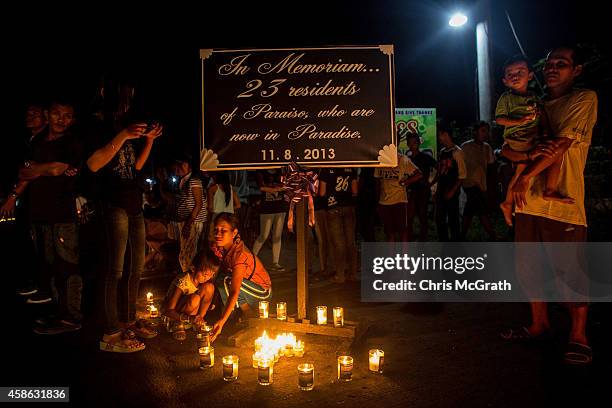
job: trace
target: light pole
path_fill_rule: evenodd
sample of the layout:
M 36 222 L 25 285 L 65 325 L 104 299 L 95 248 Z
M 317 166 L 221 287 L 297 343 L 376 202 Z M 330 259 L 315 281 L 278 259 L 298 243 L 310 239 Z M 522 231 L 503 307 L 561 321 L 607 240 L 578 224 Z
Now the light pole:
M 487 21 L 480 21 L 476 26 L 477 73 L 478 103 L 478 108 L 479 120 L 491 123 L 493 110 L 492 103 L 493 87 L 491 67 L 490 41 Z M 463 13 L 458 12 L 453 14 L 449 21 L 449 25 L 455 28 L 459 28 L 463 26 L 467 23 L 468 19 Z

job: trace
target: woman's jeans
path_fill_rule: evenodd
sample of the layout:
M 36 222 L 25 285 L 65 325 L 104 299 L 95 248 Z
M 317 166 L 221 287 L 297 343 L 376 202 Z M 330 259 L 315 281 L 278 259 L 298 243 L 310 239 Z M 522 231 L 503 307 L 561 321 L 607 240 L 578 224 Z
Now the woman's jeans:
M 145 248 L 145 231 L 144 218 L 142 212 L 136 215 L 130 215 L 123 209 L 115 207 L 109 207 L 104 214 L 104 222 L 106 237 L 108 264 L 102 269 L 102 277 L 99 287 L 100 304 L 103 309 L 103 316 L 106 335 L 120 332 L 119 321 L 132 323 L 136 318 L 136 305 L 140 280 L 144 268 Z

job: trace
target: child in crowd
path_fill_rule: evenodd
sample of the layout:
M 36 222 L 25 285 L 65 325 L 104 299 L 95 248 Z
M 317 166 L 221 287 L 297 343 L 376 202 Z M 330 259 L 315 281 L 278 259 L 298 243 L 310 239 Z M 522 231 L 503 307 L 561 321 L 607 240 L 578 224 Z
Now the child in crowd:
M 507 224 L 512 225 L 513 198 L 512 189 L 518 178 L 530 162 L 537 160 L 550 160 L 540 152 L 534 149 L 538 141 L 546 135 L 548 126 L 545 113 L 538 98 L 533 92 L 528 90 L 528 85 L 534 74 L 525 58 L 521 56 L 514 56 L 504 64 L 504 71 L 503 84 L 510 89 L 502 95 L 498 101 L 495 115 L 497 124 L 505 127 L 503 136 L 505 141 L 502 151 L 503 155 L 516 164 L 516 169 L 508 188 L 505 200 L 500 206 Z M 562 195 L 558 190 L 558 182 L 561 160 L 557 159 L 549 164 L 546 175 L 546 186 L 543 199 L 568 203 L 573 203 L 574 199 Z
M 211 304 L 214 293 L 214 281 L 220 266 L 220 260 L 208 247 L 204 247 L 195 257 L 192 268 L 189 272 L 179 274 L 171 283 L 164 302 L 164 306 L 162 311 L 163 315 L 172 320 L 179 322 L 187 322 L 199 325 L 204 324 L 204 318 Z M 175 337 L 184 338 L 184 326 Z

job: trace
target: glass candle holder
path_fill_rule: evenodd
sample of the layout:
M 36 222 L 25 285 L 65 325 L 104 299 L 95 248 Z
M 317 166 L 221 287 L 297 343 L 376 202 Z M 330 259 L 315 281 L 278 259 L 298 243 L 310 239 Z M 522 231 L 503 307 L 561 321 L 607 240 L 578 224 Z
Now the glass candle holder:
M 214 365 L 214 348 L 212 347 L 201 347 L 198 349 L 200 361 L 200 369 L 204 369 L 213 367 Z
M 280 302 L 276 304 L 277 310 L 277 319 L 283 321 L 287 320 L 287 306 L 286 302 Z
M 334 307 L 333 310 L 333 319 L 334 327 L 343 327 L 344 323 L 344 312 L 343 307 Z
M 283 348 L 283 355 L 286 357 L 293 357 L 294 355 L 294 348 L 293 344 L 287 343 L 289 344 L 285 344 Z
M 229 382 L 234 381 L 238 379 L 239 357 L 235 355 L 227 355 L 222 358 L 223 370 L 223 380 Z
M 303 391 L 311 391 L 314 387 L 314 365 L 309 363 L 298 364 L 298 387 Z
M 263 339 L 260 338 L 256 338 L 254 342 L 254 346 L 255 352 L 257 352 L 261 350 L 263 346 Z
M 154 319 L 159 317 L 159 311 L 154 305 L 150 305 L 149 310 L 149 312 L 150 318 Z
M 352 380 L 353 364 L 353 358 L 350 356 L 339 356 L 337 362 L 338 360 L 338 380 L 341 381 L 347 382 Z
M 273 383 L 273 365 L 274 367 L 273 359 L 266 357 L 259 359 L 258 364 L 258 383 L 265 386 L 269 385 Z
M 317 306 L 316 311 L 317 309 L 317 324 L 320 325 L 326 325 L 327 323 L 327 306 Z
M 383 373 L 384 355 L 384 351 L 379 349 L 369 349 L 369 364 L 368 366 L 369 372 L 376 373 Z
M 262 318 L 267 319 L 269 314 L 269 302 L 267 301 L 260 301 L 259 304 L 259 318 Z
M 258 368 L 258 364 L 261 357 L 262 357 L 260 353 L 258 352 L 254 352 L 252 356 L 252 367 L 254 368 Z
M 297 341 L 297 342 L 294 348 L 294 355 L 297 357 L 303 357 L 304 353 L 304 343 L 301 341 Z
M 146 302 L 149 306 L 153 304 L 154 300 L 153 294 L 150 292 L 149 291 L 146 295 Z
M 197 346 L 198 348 L 203 347 L 210 347 L 211 345 L 210 338 L 211 340 L 211 333 L 206 331 L 204 331 L 196 334 L 196 340 Z

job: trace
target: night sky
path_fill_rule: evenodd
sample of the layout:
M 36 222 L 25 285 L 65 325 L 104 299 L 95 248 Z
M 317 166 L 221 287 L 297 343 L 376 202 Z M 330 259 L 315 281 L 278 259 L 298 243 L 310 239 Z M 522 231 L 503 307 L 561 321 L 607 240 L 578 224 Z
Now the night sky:
M 73 9 L 70 15 L 54 9 L 18 14 L 24 20 L 9 35 L 16 40 L 9 44 L 8 87 L 17 85 L 11 117 L 21 123 L 23 103 L 38 96 L 69 89 L 84 105 L 89 100 L 102 73 L 111 72 L 136 79 L 139 85 L 138 92 L 148 111 L 166 120 L 175 141 L 191 139 L 197 118 L 198 48 L 267 47 L 292 47 L 326 45 L 395 44 L 396 106 L 401 107 L 437 107 L 439 117 L 466 125 L 477 118 L 475 77 L 476 73 L 475 24 L 489 12 L 497 92 L 504 91 L 499 79 L 502 61 L 519 52 L 503 10 L 509 12 L 526 53 L 534 61 L 544 56 L 547 49 L 556 44 L 579 41 L 594 43 L 603 49 L 609 49 L 609 37 L 603 37 L 605 14 L 598 5 L 587 6 L 589 2 L 547 1 L 470 1 L 462 3 L 442 0 L 349 2 L 328 0 L 295 2 L 250 2 L 245 5 L 227 1 L 215 7 L 204 1 L 198 6 L 157 6 L 150 3 L 138 10 L 99 2 L 99 10 L 82 11 Z M 461 30 L 448 27 L 448 18 L 453 10 L 463 10 L 471 19 Z

